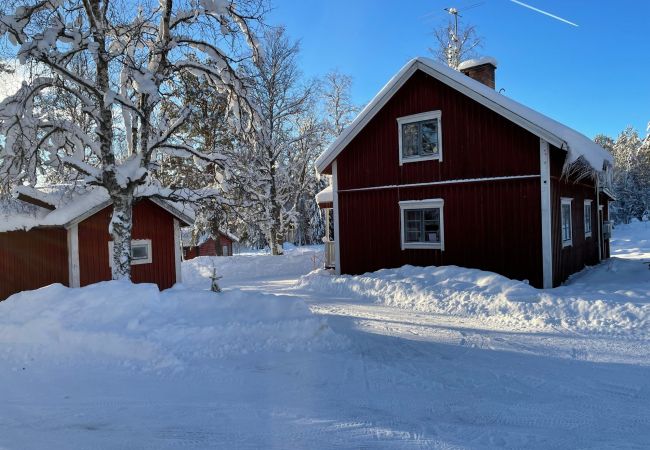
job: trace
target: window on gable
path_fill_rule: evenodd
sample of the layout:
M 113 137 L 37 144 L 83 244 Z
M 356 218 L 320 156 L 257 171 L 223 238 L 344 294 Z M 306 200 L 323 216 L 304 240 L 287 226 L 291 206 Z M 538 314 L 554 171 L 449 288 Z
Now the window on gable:
M 584 225 L 585 237 L 592 237 L 592 200 L 584 200 Z
M 408 248 L 424 248 L 443 249 L 444 241 L 443 218 L 443 199 L 430 199 L 432 200 L 412 201 L 404 201 L 399 203 L 400 208 L 402 231 L 401 241 L 403 249 Z
M 441 160 L 441 139 L 440 120 L 441 116 L 440 111 L 435 111 L 398 118 L 398 123 L 400 154 L 400 163 L 436 159 Z
M 561 221 L 562 243 L 562 247 L 572 246 L 572 240 L 572 199 L 570 198 L 561 198 Z

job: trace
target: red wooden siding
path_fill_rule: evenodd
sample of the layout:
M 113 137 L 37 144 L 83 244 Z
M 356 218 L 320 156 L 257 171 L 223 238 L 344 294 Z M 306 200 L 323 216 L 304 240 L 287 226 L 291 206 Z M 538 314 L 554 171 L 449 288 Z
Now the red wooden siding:
M 594 180 L 587 178 L 579 181 L 562 177 L 562 166 L 564 162 L 565 152 L 551 146 L 551 189 L 552 223 L 553 280 L 553 285 L 558 286 L 572 274 L 583 269 L 586 265 L 594 265 L 599 262 L 598 247 L 597 209 L 595 185 Z M 572 198 L 572 246 L 562 247 L 561 213 L 561 197 Z M 592 237 L 585 237 L 584 227 L 584 200 L 592 200 Z
M 133 208 L 133 224 L 132 239 L 150 239 L 152 243 L 152 263 L 132 266 L 132 281 L 138 283 L 146 282 L 158 284 L 160 289 L 170 288 L 176 282 L 175 265 L 173 216 L 149 200 L 144 200 L 135 204 Z M 80 272 L 80 282 L 82 286 L 111 279 L 111 273 L 109 265 L 108 244 L 110 237 L 108 229 L 112 208 L 107 207 L 79 224 Z
M 515 279 L 528 279 L 533 286 L 541 286 L 541 246 L 540 183 L 538 178 L 529 179 L 460 184 L 426 187 L 347 192 L 339 194 L 340 226 L 340 263 L 342 273 L 357 274 L 384 268 L 393 268 L 407 264 L 423 266 L 434 265 L 456 265 L 494 271 Z M 445 250 L 417 249 L 401 250 L 400 210 L 398 202 L 402 200 L 420 200 L 430 198 L 444 198 L 444 238 Z
M 24 231 L 17 231 L 0 233 L 0 301 L 14 293 L 22 291 L 36 289 L 54 283 L 69 284 L 67 249 L 67 232 L 62 228 L 50 228 L 48 229 L 33 229 L 28 232 Z
M 232 246 L 233 242 L 230 238 L 220 233 L 219 238 L 219 244 L 212 238 L 207 239 L 206 241 L 199 246 L 188 247 L 184 247 L 184 256 L 185 260 L 189 260 L 199 256 L 232 256 L 233 252 Z M 227 246 L 227 253 L 223 254 L 223 246 Z
M 338 190 L 347 189 L 438 181 L 444 180 L 539 174 L 539 138 L 475 101 L 422 72 L 417 71 L 352 141 L 337 158 L 338 176 Z M 399 166 L 398 130 L 397 118 L 433 110 L 441 110 L 442 148 L 443 162 L 436 161 L 410 162 Z

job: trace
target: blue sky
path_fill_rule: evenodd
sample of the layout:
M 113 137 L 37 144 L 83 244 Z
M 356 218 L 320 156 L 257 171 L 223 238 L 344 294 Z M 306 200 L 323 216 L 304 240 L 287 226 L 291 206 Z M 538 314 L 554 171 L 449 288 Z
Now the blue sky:
M 504 88 L 506 95 L 558 120 L 592 137 L 598 133 L 615 135 L 631 124 L 644 135 L 650 115 L 650 2 L 643 0 L 523 0 L 527 3 L 577 23 L 577 28 L 534 12 L 506 0 L 485 0 L 484 5 L 465 11 L 461 20 L 475 25 L 485 44 L 480 54 L 495 57 L 500 62 L 496 77 L 497 89 Z M 448 19 L 444 7 L 453 6 L 462 9 L 482 0 L 405 0 L 401 2 L 382 0 L 272 0 L 274 8 L 268 19 L 270 24 L 284 24 L 292 38 L 302 40 L 302 69 L 307 76 L 319 76 L 336 67 L 354 77 L 353 96 L 358 103 L 367 103 L 401 66 L 412 57 L 429 55 L 428 48 L 435 45 L 432 30 Z

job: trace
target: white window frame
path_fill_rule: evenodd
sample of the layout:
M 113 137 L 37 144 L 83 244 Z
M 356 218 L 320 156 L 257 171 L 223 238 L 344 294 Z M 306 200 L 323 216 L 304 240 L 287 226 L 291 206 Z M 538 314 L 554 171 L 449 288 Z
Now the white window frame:
M 397 119 L 398 129 L 399 151 L 399 165 L 401 166 L 405 163 L 432 160 L 438 160 L 442 163 L 442 137 L 441 114 L 441 110 L 432 111 L 401 117 Z M 438 130 L 438 154 L 436 155 L 421 156 L 406 158 L 403 157 L 402 144 L 402 125 L 417 122 L 427 121 L 429 120 L 437 120 Z
M 572 218 L 572 206 L 573 198 L 562 197 L 561 200 L 560 215 L 561 223 L 560 232 L 562 243 L 563 248 L 567 247 L 572 246 L 573 229 Z M 563 211 L 563 205 L 569 205 L 569 225 L 570 239 L 564 241 L 564 234 Z
M 585 234 L 585 238 L 591 237 L 593 229 L 593 211 L 592 204 L 593 200 L 589 199 L 584 200 L 583 213 L 583 219 Z M 588 205 L 589 209 L 589 224 L 590 228 L 588 232 L 586 226 L 587 224 L 587 216 L 586 211 Z
M 146 245 L 148 255 L 146 259 L 131 259 L 131 266 L 135 265 L 148 264 L 152 263 L 152 241 L 149 239 L 145 239 L 141 240 L 131 240 L 131 246 Z M 113 255 L 113 241 L 108 241 L 109 259 L 109 267 L 113 268 L 112 267 Z
M 427 200 L 403 201 L 399 201 L 400 213 L 400 233 L 401 249 L 438 249 L 444 251 L 444 199 L 425 199 Z M 406 210 L 413 210 L 430 209 L 433 208 L 439 208 L 440 212 L 440 243 L 414 242 L 405 242 L 405 227 L 404 218 Z

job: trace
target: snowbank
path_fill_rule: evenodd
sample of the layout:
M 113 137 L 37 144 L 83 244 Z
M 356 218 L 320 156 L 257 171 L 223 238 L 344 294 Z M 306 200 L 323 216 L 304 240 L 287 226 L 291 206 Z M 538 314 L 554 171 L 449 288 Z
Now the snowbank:
M 569 285 L 552 290 L 540 291 L 520 281 L 512 280 L 494 273 L 454 266 L 416 268 L 408 265 L 398 269 L 388 269 L 357 276 L 333 276 L 322 269 L 301 278 L 300 287 L 333 297 L 361 297 L 375 303 L 429 313 L 469 317 L 482 321 L 491 327 L 519 331 L 552 330 L 560 328 L 589 333 L 625 334 L 631 336 L 650 336 L 650 272 L 646 266 L 634 261 L 614 260 L 589 271 Z M 617 273 L 637 270 L 625 264 L 636 264 L 645 271 L 644 277 L 636 278 L 635 285 L 616 283 Z M 590 279 L 602 280 L 595 285 Z M 611 279 L 611 284 L 601 281 Z
M 188 286 L 200 288 L 208 288 L 210 283 L 209 277 L 212 275 L 212 271 L 215 267 L 218 275 L 223 277 L 224 282 L 241 279 L 247 279 L 274 276 L 298 277 L 309 272 L 315 268 L 322 267 L 323 245 L 298 247 L 285 246 L 285 254 L 278 256 L 267 254 L 246 254 L 223 257 L 199 257 L 183 262 L 182 267 L 183 283 Z
M 188 364 L 204 363 L 212 359 L 258 352 L 265 352 L 322 349 L 339 346 L 341 342 L 328 327 L 326 321 L 313 315 L 303 301 L 294 297 L 273 296 L 233 291 L 220 294 L 177 287 L 160 293 L 155 285 L 111 281 L 75 289 L 56 284 L 38 290 L 19 293 L 0 303 L 0 345 L 5 355 L 21 361 L 48 359 L 55 361 L 90 359 L 146 369 L 181 369 Z

